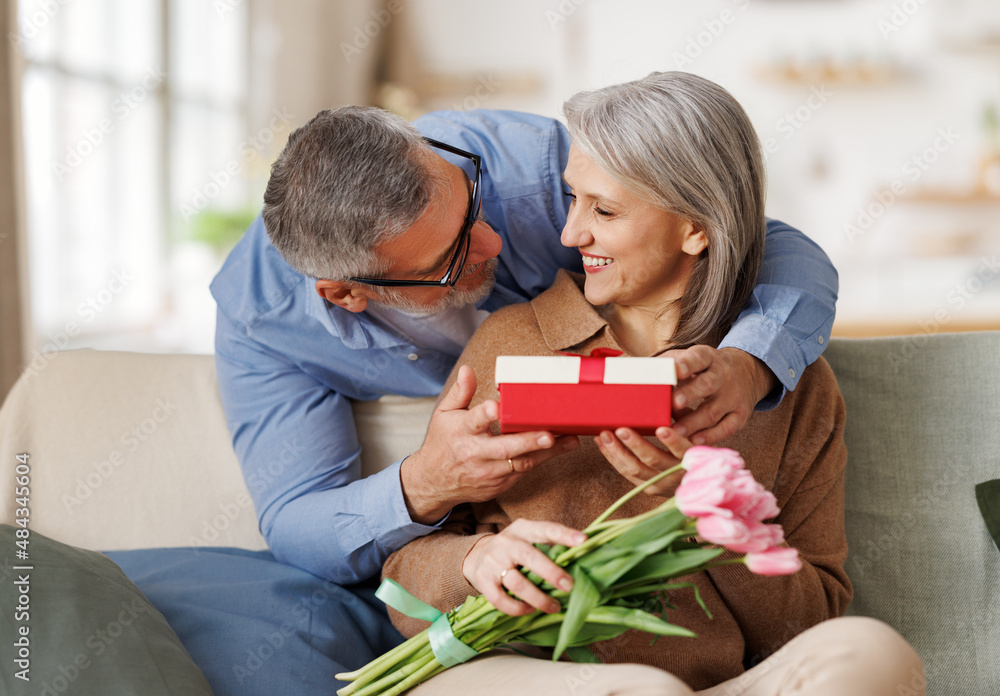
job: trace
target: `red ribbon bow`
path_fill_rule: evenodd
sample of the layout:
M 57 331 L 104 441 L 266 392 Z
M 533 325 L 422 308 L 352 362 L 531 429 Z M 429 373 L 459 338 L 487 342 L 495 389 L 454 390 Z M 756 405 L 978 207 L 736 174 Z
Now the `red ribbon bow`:
M 605 360 L 608 357 L 616 357 L 622 355 L 623 351 L 607 348 L 595 348 L 590 352 L 589 356 L 582 356 L 570 353 L 561 352 L 562 355 L 573 357 L 579 357 L 581 361 L 580 363 L 579 384 L 594 383 L 600 384 L 604 382 Z

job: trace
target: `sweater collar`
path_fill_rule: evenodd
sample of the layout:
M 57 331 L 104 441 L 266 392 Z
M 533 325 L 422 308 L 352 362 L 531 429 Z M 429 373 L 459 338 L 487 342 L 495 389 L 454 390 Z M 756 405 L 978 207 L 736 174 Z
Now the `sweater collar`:
M 581 274 L 559 269 L 552 287 L 530 302 L 546 346 L 554 351 L 562 351 L 578 346 L 592 338 L 599 337 L 610 347 L 619 348 L 611 333 L 608 323 L 586 299 L 583 290 L 585 277 Z

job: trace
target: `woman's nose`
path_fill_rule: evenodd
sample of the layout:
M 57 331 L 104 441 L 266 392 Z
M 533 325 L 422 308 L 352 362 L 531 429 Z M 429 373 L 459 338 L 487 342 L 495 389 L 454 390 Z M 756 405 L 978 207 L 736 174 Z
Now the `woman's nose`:
M 588 229 L 577 213 L 577 206 L 574 205 L 569 212 L 566 223 L 562 231 L 560 239 L 561 243 L 567 247 L 582 247 L 592 243 L 593 238 Z
M 474 265 L 498 256 L 502 248 L 502 239 L 484 220 L 477 220 L 470 231 L 470 245 L 466 265 Z

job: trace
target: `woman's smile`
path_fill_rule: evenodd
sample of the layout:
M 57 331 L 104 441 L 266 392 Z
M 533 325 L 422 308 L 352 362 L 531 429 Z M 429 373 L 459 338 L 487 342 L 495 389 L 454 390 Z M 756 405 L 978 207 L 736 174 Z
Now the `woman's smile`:
M 614 258 L 592 255 L 581 251 L 583 258 L 583 263 L 585 272 L 590 273 L 597 273 L 611 265 L 615 262 Z

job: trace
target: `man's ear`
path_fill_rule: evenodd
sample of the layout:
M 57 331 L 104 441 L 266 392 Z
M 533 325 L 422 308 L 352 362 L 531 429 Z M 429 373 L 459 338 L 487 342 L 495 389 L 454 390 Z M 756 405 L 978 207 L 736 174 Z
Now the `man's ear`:
M 692 256 L 697 256 L 708 247 L 708 238 L 704 230 L 692 222 L 687 222 L 688 226 L 684 233 L 682 245 L 682 251 Z
M 354 313 L 363 312 L 366 308 L 370 295 L 366 288 L 350 285 L 340 281 L 320 279 L 315 282 L 315 287 L 319 295 L 331 303 Z

